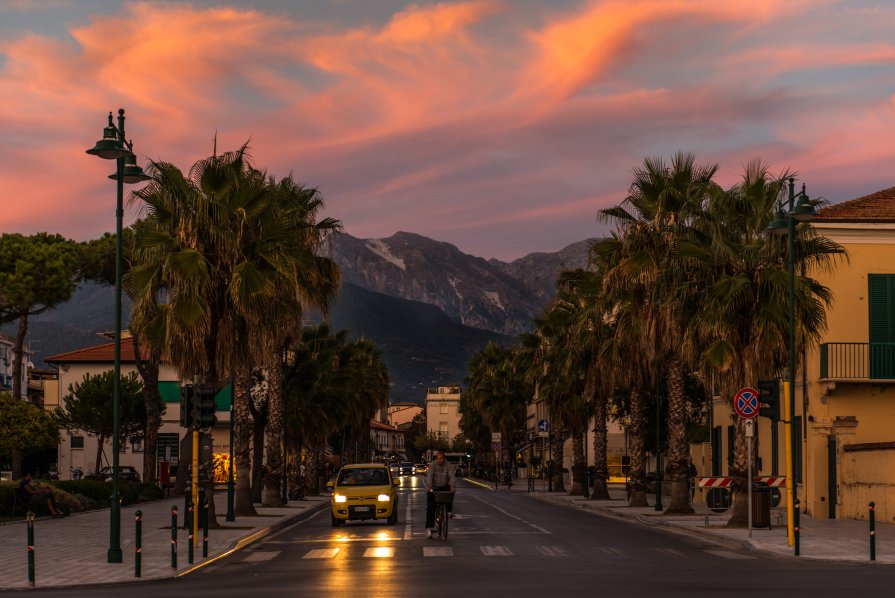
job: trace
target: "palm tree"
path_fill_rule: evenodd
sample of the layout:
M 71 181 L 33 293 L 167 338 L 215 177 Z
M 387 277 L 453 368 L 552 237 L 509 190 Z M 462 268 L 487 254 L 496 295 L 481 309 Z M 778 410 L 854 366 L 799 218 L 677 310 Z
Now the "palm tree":
M 647 358 L 658 369 L 660 362 L 668 371 L 668 471 L 672 485 L 671 500 L 666 513 L 691 513 L 687 472 L 689 446 L 686 440 L 686 417 L 683 379 L 688 363 L 684 333 L 686 321 L 684 311 L 693 306 L 694 285 L 689 285 L 693 276 L 679 256 L 680 240 L 703 212 L 709 192 L 715 187 L 712 180 L 718 165 L 697 166 L 693 154 L 676 153 L 668 166 L 661 158 L 647 158 L 641 167 L 636 168 L 628 196 L 623 204 L 601 211 L 603 218 L 616 221 L 622 234 L 623 256 L 607 275 L 623 280 L 623 284 L 639 284 L 649 289 L 649 299 L 644 305 L 643 317 L 649 342 L 644 345 Z
M 756 160 L 746 165 L 741 183 L 726 191 L 714 193 L 707 208 L 709 217 L 702 222 L 708 242 L 702 255 L 716 273 L 714 281 L 707 287 L 703 309 L 692 325 L 704 339 L 703 360 L 708 370 L 721 373 L 721 394 L 731 401 L 738 388 L 764 377 L 779 374 L 785 366 L 788 349 L 788 291 L 789 277 L 786 270 L 786 241 L 765 233 L 785 188 L 789 172 L 773 178 L 767 166 Z M 805 273 L 831 269 L 845 250 L 835 242 L 815 234 L 805 225 L 800 223 L 793 260 L 799 272 L 796 277 L 795 315 L 797 344 L 801 348 L 817 341 L 826 324 L 826 309 L 832 300 L 831 291 Z M 733 473 L 736 478 L 732 513 L 729 526 L 744 526 L 747 519 L 745 492 L 746 488 L 747 456 L 744 429 L 741 418 L 734 418 L 735 433 Z

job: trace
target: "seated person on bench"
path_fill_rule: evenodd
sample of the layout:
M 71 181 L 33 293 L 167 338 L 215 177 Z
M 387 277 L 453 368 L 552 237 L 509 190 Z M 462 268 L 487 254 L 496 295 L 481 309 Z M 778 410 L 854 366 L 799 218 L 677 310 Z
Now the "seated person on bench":
M 53 517 L 59 518 L 63 517 L 63 513 L 57 508 L 52 491 L 48 488 L 36 489 L 31 485 L 32 478 L 30 472 L 26 472 L 19 484 L 17 489 L 20 498 L 29 508 L 44 505 L 45 503 Z

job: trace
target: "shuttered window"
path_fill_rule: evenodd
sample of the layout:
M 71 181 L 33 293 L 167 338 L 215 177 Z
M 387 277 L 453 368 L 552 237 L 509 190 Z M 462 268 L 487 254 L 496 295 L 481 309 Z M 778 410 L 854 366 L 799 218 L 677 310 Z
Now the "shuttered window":
M 868 274 L 869 313 L 870 377 L 877 379 L 895 379 L 895 275 Z

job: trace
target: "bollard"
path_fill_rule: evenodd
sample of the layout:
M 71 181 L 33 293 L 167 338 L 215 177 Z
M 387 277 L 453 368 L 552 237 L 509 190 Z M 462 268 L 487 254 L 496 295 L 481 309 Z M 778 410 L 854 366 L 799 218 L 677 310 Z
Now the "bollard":
M 193 514 L 194 507 L 191 501 L 189 501 L 187 509 L 187 521 L 189 526 L 188 537 L 188 563 L 193 565 L 194 559 L 194 544 L 195 524 Z
M 208 512 L 208 502 L 206 501 L 203 505 L 203 541 L 202 554 L 203 558 L 207 558 L 208 554 L 208 539 L 209 521 Z
M 135 514 L 135 577 L 140 578 L 141 576 L 141 558 L 142 536 L 142 510 L 137 510 Z
M 176 506 L 173 506 L 171 513 L 171 567 L 177 569 L 177 519 L 178 515 Z
M 800 501 L 797 499 L 794 504 L 794 555 L 799 557 L 800 553 Z
M 870 538 L 870 561 L 875 561 L 875 503 L 871 501 L 869 504 L 869 516 Z
M 34 521 L 35 513 L 29 510 L 26 515 L 27 521 L 27 542 L 28 564 L 28 579 L 32 589 L 35 585 L 35 565 L 34 542 Z

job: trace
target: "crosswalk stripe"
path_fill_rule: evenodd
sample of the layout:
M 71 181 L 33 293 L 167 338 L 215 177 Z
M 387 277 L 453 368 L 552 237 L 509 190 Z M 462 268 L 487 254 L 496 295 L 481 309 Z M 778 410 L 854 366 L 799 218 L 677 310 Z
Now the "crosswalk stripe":
M 277 556 L 282 552 L 280 551 L 256 551 L 248 554 L 243 560 L 243 562 L 260 562 L 264 561 L 271 560 Z
M 540 552 L 545 556 L 554 557 L 568 557 L 569 555 L 568 551 L 564 547 L 554 546 L 538 546 L 537 549 Z
M 331 558 L 335 556 L 340 550 L 339 548 L 323 548 L 321 549 L 313 549 L 301 558 L 308 559 L 320 559 Z
M 423 557 L 450 557 L 454 556 L 452 547 L 423 547 Z
M 370 547 L 365 550 L 364 554 L 364 558 L 390 558 L 394 556 L 395 551 L 394 547 L 382 546 L 376 547 Z
M 480 546 L 479 548 L 484 556 L 511 556 L 514 554 L 505 546 Z

